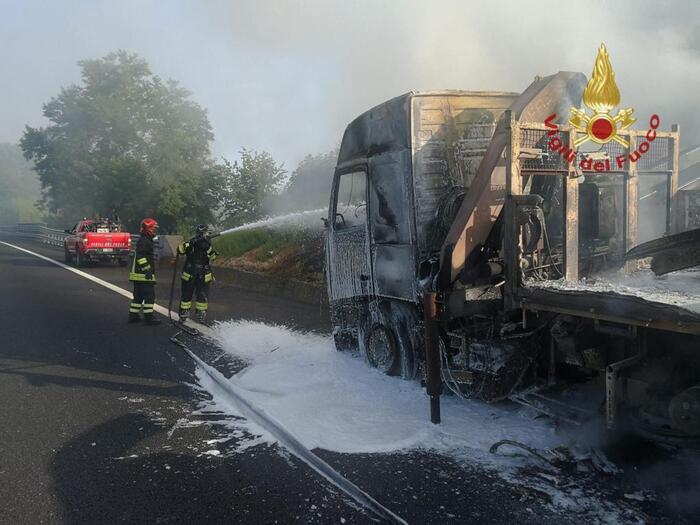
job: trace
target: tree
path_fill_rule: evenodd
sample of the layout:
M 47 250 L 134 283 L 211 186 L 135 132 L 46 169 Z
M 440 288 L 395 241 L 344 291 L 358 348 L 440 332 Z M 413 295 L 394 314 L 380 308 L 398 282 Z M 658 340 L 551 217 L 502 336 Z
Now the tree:
M 281 211 L 304 210 L 314 209 L 328 206 L 333 178 L 333 174 L 339 150 L 335 149 L 327 153 L 306 156 L 292 174 L 285 189 L 276 200 L 276 208 Z
M 240 152 L 240 160 L 235 160 L 232 165 L 227 159 L 218 167 L 219 172 L 217 177 L 222 183 L 222 189 L 218 196 L 222 200 L 221 217 L 223 224 L 230 227 L 261 219 L 265 214 L 267 200 L 278 194 L 283 184 L 286 172 L 281 164 L 277 164 L 270 153 L 253 151 L 243 148 Z
M 12 224 L 18 222 L 32 222 L 40 220 L 41 214 L 36 205 L 41 196 L 40 183 L 30 164 L 23 158 L 21 149 L 17 145 L 11 144 L 0 144 L 0 224 Z
M 82 83 L 64 89 L 43 107 L 43 114 L 52 123 L 44 128 L 27 127 L 20 142 L 25 158 L 33 160 L 42 185 L 45 208 L 69 221 L 81 216 L 107 213 L 113 209 L 133 228 L 143 216 L 155 216 L 165 232 L 191 230 L 193 223 L 212 221 L 215 207 L 215 181 L 209 146 L 213 135 L 206 111 L 189 99 L 190 93 L 171 80 L 165 81 L 152 74 L 148 64 L 136 55 L 120 51 L 100 59 L 80 61 Z

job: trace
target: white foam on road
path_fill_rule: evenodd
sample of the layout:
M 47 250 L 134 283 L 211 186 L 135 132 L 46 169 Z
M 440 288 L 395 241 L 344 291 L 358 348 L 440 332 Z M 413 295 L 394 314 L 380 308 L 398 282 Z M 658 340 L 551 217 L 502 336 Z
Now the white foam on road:
M 497 440 L 514 439 L 538 448 L 554 447 L 561 441 L 546 422 L 523 416 L 521 409 L 505 406 L 491 406 L 474 401 L 465 403 L 455 398 L 445 397 L 442 403 L 443 423 L 438 427 L 428 421 L 428 400 L 422 387 L 415 381 L 406 381 L 386 376 L 372 369 L 361 359 L 335 351 L 331 337 L 296 332 L 286 328 L 251 322 L 231 322 L 219 324 L 213 329 L 187 321 L 209 337 L 217 339 L 226 351 L 249 362 L 250 366 L 230 379 L 252 403 L 262 408 L 279 422 L 307 448 L 321 448 L 341 452 L 387 452 L 417 448 L 437 449 L 444 452 L 485 451 Z M 51 258 L 1 240 L 0 243 L 58 266 L 128 298 L 132 295 L 129 291 Z M 252 434 L 263 435 L 271 442 L 275 439 L 247 420 Z M 155 305 L 155 311 L 168 316 L 168 309 Z
M 429 402 L 424 390 L 417 381 L 406 381 L 385 375 L 369 367 L 363 359 L 336 351 L 331 337 L 296 332 L 284 327 L 251 322 L 228 322 L 216 325 L 214 332 L 224 350 L 247 361 L 250 366 L 229 379 L 249 400 L 276 420 L 309 449 L 319 448 L 344 453 L 391 452 L 412 449 L 430 449 L 453 455 L 486 456 L 491 445 L 502 439 L 513 439 L 537 448 L 549 448 L 563 443 L 547 421 L 532 419 L 521 407 L 505 405 L 490 405 L 476 401 L 463 401 L 453 397 L 444 397 L 442 401 L 443 422 L 436 426 L 429 422 Z M 252 426 L 248 430 L 256 436 L 263 435 L 259 428 Z
M 237 396 L 275 422 L 309 451 L 317 448 L 343 453 L 397 453 L 414 450 L 434 452 L 497 472 L 507 483 L 534 488 L 548 495 L 559 512 L 573 512 L 593 523 L 639 523 L 638 517 L 615 503 L 576 485 L 558 488 L 549 483 L 521 477 L 519 467 L 538 459 L 502 455 L 514 452 L 506 447 L 495 456 L 488 450 L 497 440 L 510 439 L 540 450 L 563 446 L 585 457 L 588 437 L 556 433 L 550 419 L 533 419 L 533 412 L 518 406 L 506 404 L 491 405 L 473 400 L 464 401 L 452 396 L 442 397 L 442 423 L 434 426 L 429 420 L 429 400 L 418 381 L 407 381 L 385 375 L 370 367 L 363 359 L 335 351 L 332 337 L 298 332 L 284 327 L 244 321 L 218 323 L 213 330 L 215 339 L 229 353 L 248 362 L 245 369 L 228 379 Z M 279 443 L 278 439 L 252 418 L 228 396 L 219 395 L 204 373 L 198 373 L 199 381 L 213 396 L 211 403 L 216 410 L 243 418 L 230 423 L 238 441 L 238 450 L 264 443 Z
M 513 439 L 537 448 L 548 448 L 564 442 L 548 423 L 525 416 L 522 410 L 502 405 L 492 407 L 475 401 L 465 403 L 454 398 L 443 398 L 443 422 L 439 427 L 428 423 L 427 398 L 419 384 L 385 376 L 367 366 L 363 360 L 336 352 L 330 337 L 300 333 L 281 327 L 249 322 L 221 323 L 213 329 L 188 321 L 191 325 L 210 338 L 218 340 L 226 351 L 249 362 L 249 366 L 237 375 L 229 379 L 242 403 L 256 413 L 269 415 L 281 425 L 288 436 L 308 449 L 319 447 L 340 452 L 388 452 L 421 448 L 449 454 L 461 459 L 487 461 L 491 466 L 507 467 L 500 472 L 507 478 L 516 476 L 514 470 L 507 468 L 509 461 L 496 458 L 487 452 L 491 444 L 501 439 Z M 234 423 L 248 432 L 234 431 L 235 436 L 246 441 L 239 447 L 278 442 L 277 438 L 247 414 L 213 380 L 217 373 L 206 374 L 207 364 L 199 363 L 196 371 L 202 387 L 211 391 L 213 409 L 249 418 Z M 615 506 L 584 495 L 577 488 L 569 493 L 549 488 L 556 506 L 593 516 L 596 522 L 613 523 L 629 522 Z M 129 291 L 55 260 L 6 242 L 0 243 L 58 266 L 126 297 L 132 297 Z M 168 316 L 168 309 L 156 305 L 155 311 Z

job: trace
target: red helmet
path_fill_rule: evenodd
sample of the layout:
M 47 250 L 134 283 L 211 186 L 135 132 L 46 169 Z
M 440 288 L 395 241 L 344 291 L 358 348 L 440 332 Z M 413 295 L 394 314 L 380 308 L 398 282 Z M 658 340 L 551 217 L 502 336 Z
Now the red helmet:
M 151 218 L 144 218 L 141 223 L 141 233 L 147 235 L 151 237 L 155 236 L 157 228 L 159 227 L 157 221 Z

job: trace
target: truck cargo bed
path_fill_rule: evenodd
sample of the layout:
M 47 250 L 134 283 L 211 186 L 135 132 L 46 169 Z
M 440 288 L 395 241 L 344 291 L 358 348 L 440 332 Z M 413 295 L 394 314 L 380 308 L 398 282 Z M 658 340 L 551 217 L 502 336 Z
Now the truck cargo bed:
M 526 309 L 557 312 L 591 318 L 685 333 L 700 334 L 700 271 L 689 271 L 679 272 L 662 277 L 657 277 L 647 270 L 628 275 L 618 272 L 574 282 L 560 281 L 527 281 L 525 287 L 521 288 L 521 299 Z

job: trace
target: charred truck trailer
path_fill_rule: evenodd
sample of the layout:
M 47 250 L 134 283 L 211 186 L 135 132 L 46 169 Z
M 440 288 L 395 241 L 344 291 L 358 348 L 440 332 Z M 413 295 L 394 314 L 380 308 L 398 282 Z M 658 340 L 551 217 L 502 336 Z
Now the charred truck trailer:
M 614 162 L 620 156 L 635 152 L 648 130 L 619 132 L 628 148 L 613 140 L 569 163 L 565 149 L 573 151 L 576 132 L 566 123 L 570 107 L 578 107 L 587 81 L 583 74 L 563 72 L 536 80 L 522 94 L 495 92 L 412 92 L 379 105 L 356 118 L 345 131 L 335 172 L 327 227 L 326 270 L 335 344 L 339 350 L 359 350 L 371 365 L 390 375 L 426 379 L 429 395 L 438 396 L 443 384 L 457 395 L 491 401 L 508 398 L 576 422 L 602 409 L 611 428 L 622 414 L 633 415 L 643 429 L 680 439 L 700 435 L 700 306 L 664 300 L 662 292 L 649 297 L 628 287 L 618 290 L 595 285 L 597 275 L 616 271 L 632 281 L 641 263 L 624 258 L 638 242 L 638 217 L 645 212 L 637 189 L 650 177 L 666 182 L 664 229 L 672 233 L 678 168 L 679 133 L 658 131 L 646 154 L 637 161 Z M 565 403 L 550 393 L 573 382 L 587 385 L 586 404 Z M 601 162 L 593 171 L 581 170 L 579 160 L 586 155 Z M 552 113 L 558 116 L 557 130 L 545 122 Z

